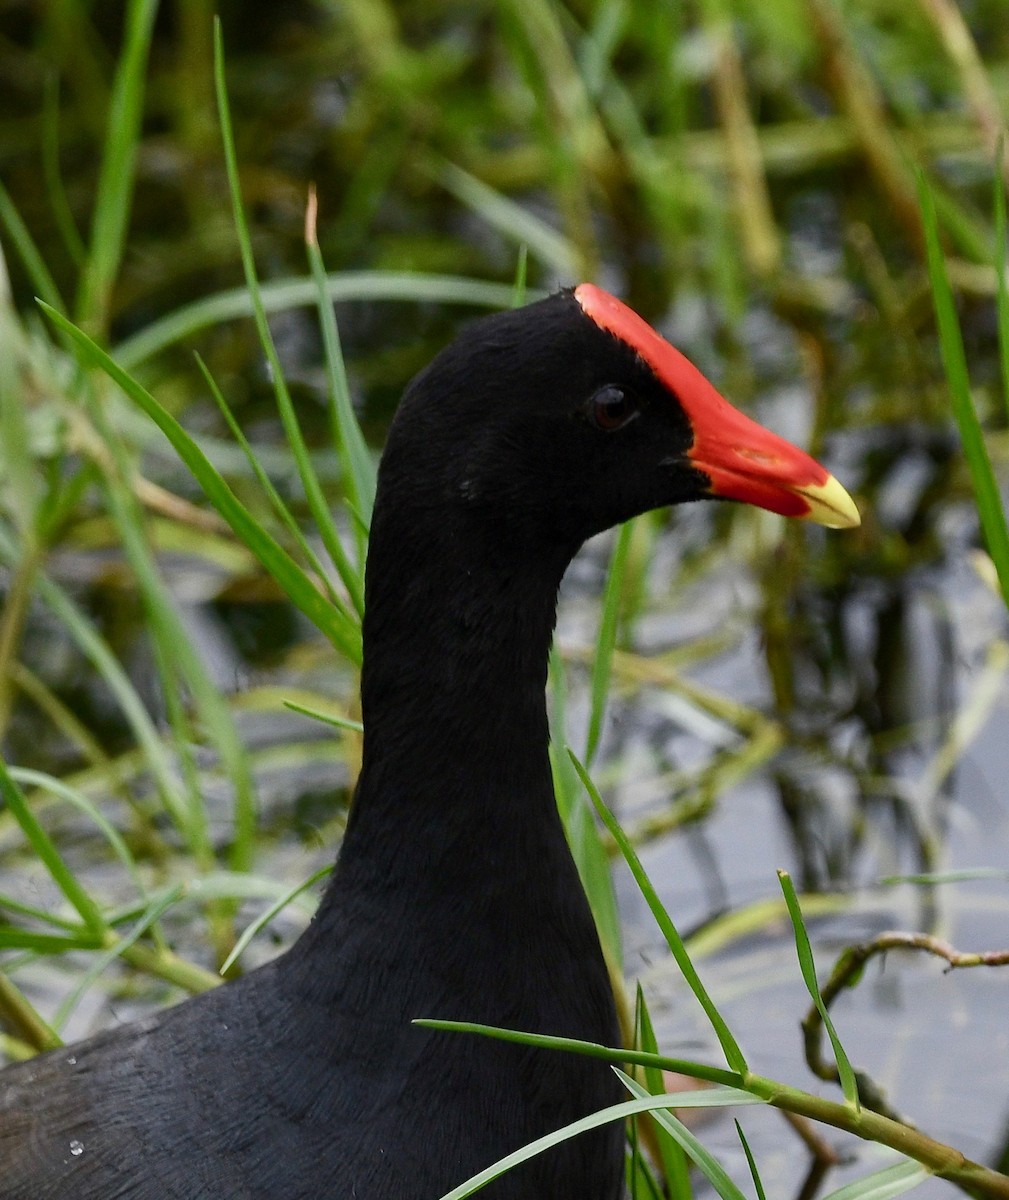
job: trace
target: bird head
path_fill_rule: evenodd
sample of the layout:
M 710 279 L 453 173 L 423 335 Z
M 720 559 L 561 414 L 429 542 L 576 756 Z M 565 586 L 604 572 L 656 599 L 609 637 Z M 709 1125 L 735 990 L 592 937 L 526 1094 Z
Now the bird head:
M 842 485 L 808 454 L 736 410 L 690 361 L 621 301 L 587 282 L 533 304 L 474 322 L 416 378 L 401 403 L 386 452 L 389 473 L 408 474 L 415 488 L 403 502 L 453 507 L 499 531 L 522 533 L 522 539 L 572 544 L 643 511 L 698 499 L 724 498 L 840 529 L 860 524 L 857 509 Z

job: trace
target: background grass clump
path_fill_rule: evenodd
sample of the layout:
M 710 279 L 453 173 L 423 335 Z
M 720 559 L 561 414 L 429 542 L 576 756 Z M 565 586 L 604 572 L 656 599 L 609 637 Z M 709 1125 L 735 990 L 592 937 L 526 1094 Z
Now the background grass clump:
M 0 11 L 0 729 L 0 1050 L 14 1059 L 209 986 L 278 952 L 307 922 L 342 829 L 361 751 L 356 696 L 363 566 L 377 452 L 402 386 L 473 314 L 590 277 L 619 293 L 679 344 L 740 405 L 824 458 L 860 499 L 864 528 L 838 537 L 749 510 L 705 505 L 641 519 L 587 547 L 568 576 L 550 679 L 557 793 L 615 973 L 641 986 L 624 1019 L 647 1064 L 629 1091 L 667 1087 L 654 1050 L 708 1064 L 708 1078 L 870 1138 L 867 1146 L 828 1132 L 808 1166 L 788 1126 L 763 1106 L 704 1130 L 705 1151 L 667 1115 L 633 1135 L 629 1165 L 637 1195 L 692 1193 L 686 1154 L 724 1197 L 756 1173 L 769 1195 L 897 1195 L 947 1195 L 945 1144 L 988 1166 L 1009 1170 L 1009 1083 L 1004 970 L 942 973 L 936 964 L 1000 967 L 1008 943 L 1005 581 L 1009 575 L 1002 503 L 1009 376 L 1003 144 L 1009 107 L 1009 25 L 1003 0 L 661 2 L 649 0 L 507 0 L 468 6 L 371 1 L 219 5 L 226 57 L 215 62 L 213 8 L 201 0 L 118 5 L 67 0 Z M 928 1133 L 914 1162 L 892 1162 L 887 1122 L 907 1116 Z M 777 867 L 794 876 L 812 944 L 796 951 Z M 829 1004 L 854 1067 L 818 1055 Z M 826 1079 L 820 1107 L 770 1080 L 811 1080 Z M 598 786 L 624 827 L 599 826 L 589 796 Z M 998 1179 L 971 1176 L 972 1194 L 1003 1195 Z

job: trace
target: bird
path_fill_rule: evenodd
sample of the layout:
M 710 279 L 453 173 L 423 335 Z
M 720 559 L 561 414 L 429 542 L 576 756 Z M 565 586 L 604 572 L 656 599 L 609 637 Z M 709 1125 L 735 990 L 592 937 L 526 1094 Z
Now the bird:
M 522 1145 L 624 1097 L 612 1068 L 596 1059 L 415 1025 L 414 1018 L 442 1018 L 619 1045 L 614 999 L 598 936 L 556 806 L 549 757 L 545 683 L 559 584 L 584 540 L 645 511 L 717 496 L 841 529 L 859 524 L 858 510 L 841 484 L 811 457 L 733 408 L 695 366 L 627 305 L 592 283 L 471 322 L 407 387 L 390 428 L 379 471 L 367 562 L 361 688 L 364 741 L 360 774 L 334 872 L 311 924 L 288 951 L 243 977 L 169 1009 L 0 1071 L 0 1200 L 433 1200 Z M 550 1148 L 487 1186 L 490 1200 L 618 1200 L 623 1187 L 623 1129 L 614 1122 Z

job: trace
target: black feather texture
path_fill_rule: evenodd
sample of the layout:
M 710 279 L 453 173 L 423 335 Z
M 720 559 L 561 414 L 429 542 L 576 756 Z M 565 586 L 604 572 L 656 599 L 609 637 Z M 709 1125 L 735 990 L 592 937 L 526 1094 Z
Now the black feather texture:
M 413 382 L 401 403 L 381 465 L 368 565 L 362 702 L 366 732 L 363 766 L 345 842 L 318 916 L 295 947 L 262 970 L 160 1014 L 0 1073 L 0 1200 L 203 1200 L 217 1197 L 265 1200 L 430 1200 L 524 1143 L 622 1097 L 610 1067 L 578 1057 L 417 1028 L 414 1016 L 463 1019 L 614 1044 L 619 1033 L 597 934 L 556 811 L 549 766 L 544 688 L 557 589 L 569 560 L 586 537 L 647 509 L 702 496 L 706 480 L 683 460 L 692 432 L 678 404 L 631 348 L 587 318 L 569 291 L 536 304 L 476 322 Z M 559 1146 L 487 1188 L 487 1200 L 617 1200 L 622 1186 L 622 1129 L 612 1125 Z M 634 418 L 615 430 L 598 427 L 592 400 L 604 388 L 621 388 Z

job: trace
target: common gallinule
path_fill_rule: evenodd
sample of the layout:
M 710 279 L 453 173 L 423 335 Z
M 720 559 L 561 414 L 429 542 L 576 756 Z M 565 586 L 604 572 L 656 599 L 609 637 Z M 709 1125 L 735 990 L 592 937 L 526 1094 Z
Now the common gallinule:
M 558 584 L 584 539 L 647 509 L 717 495 L 837 527 L 859 523 L 845 489 L 811 458 L 734 410 L 690 363 L 626 306 L 591 284 L 470 325 L 409 387 L 394 420 L 381 466 L 368 561 L 362 704 L 366 733 L 361 775 L 337 868 L 314 922 L 291 950 L 247 977 L 161 1013 L 9 1069 L 0 1076 L 0 1197 L 4 1200 L 206 1200 L 251 1197 L 267 1200 L 433 1200 L 471 1174 L 540 1135 L 622 1097 L 610 1067 L 581 1057 L 415 1027 L 410 1018 L 434 1015 L 615 1044 L 618 1035 L 610 987 L 591 916 L 565 840 L 552 792 L 544 686 Z M 617 1200 L 622 1178 L 622 1129 L 613 1125 L 555 1148 L 490 1186 L 494 1200 Z

